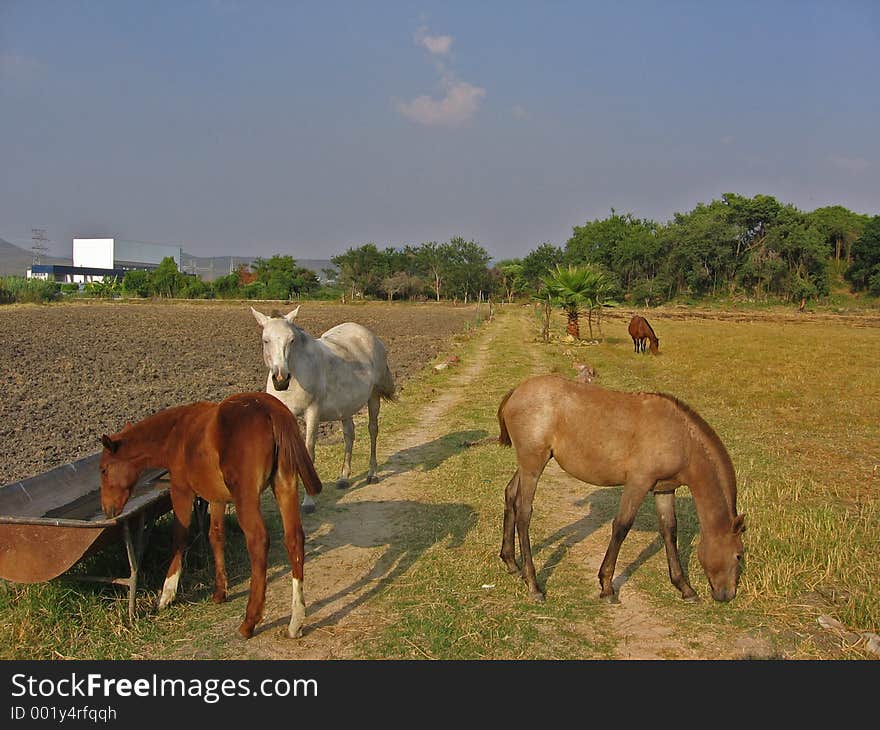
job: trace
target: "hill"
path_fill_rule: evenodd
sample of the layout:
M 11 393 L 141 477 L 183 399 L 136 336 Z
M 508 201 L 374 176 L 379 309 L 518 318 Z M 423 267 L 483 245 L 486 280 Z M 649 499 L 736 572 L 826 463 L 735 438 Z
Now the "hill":
M 33 261 L 33 251 L 21 248 L 0 237 L 0 276 L 24 276 Z M 48 256 L 43 256 L 40 263 L 51 264 L 70 265 L 72 260 Z

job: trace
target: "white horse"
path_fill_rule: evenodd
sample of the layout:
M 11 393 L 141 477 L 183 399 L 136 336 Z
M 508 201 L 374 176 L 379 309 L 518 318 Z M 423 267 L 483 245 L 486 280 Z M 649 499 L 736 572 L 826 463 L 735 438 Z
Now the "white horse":
M 300 306 L 285 315 L 277 317 L 265 315 L 251 307 L 253 315 L 262 328 L 262 352 L 268 371 L 266 391 L 282 401 L 295 415 L 304 419 L 306 430 L 305 439 L 309 455 L 314 459 L 319 423 L 341 420 L 345 451 L 342 472 L 337 484 L 340 489 L 349 487 L 354 431 L 353 416 L 366 404 L 368 408 L 371 447 L 367 483 L 377 483 L 376 445 L 380 399 L 393 400 L 395 396 L 395 383 L 387 362 L 386 349 L 382 341 L 368 329 L 356 323 L 348 322 L 335 326 L 316 339 L 293 323 L 299 312 Z M 313 499 L 306 493 L 302 503 L 303 511 L 312 512 L 315 508 Z

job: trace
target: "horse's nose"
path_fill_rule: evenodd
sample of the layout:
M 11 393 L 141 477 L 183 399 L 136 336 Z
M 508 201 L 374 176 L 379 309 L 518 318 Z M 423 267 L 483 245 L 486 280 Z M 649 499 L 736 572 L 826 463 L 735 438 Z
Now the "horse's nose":
M 283 376 L 278 373 L 273 373 L 272 380 L 273 386 L 275 390 L 280 391 L 284 391 L 288 389 L 290 380 L 290 375 L 288 374 Z
M 113 505 L 104 505 L 103 510 L 108 519 L 112 519 L 112 518 L 116 517 L 119 511 L 117 507 Z
M 713 590 L 713 596 L 717 601 L 722 602 L 728 602 L 734 598 L 736 593 L 736 589 L 722 589 L 720 590 Z

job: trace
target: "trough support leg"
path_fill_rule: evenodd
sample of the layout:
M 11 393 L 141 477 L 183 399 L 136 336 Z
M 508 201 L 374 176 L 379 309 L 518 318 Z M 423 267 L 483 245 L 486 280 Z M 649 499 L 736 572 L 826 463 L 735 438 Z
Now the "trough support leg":
M 128 580 L 129 592 L 128 612 L 130 622 L 134 623 L 136 616 L 136 593 L 139 574 L 139 567 L 144 545 L 144 527 L 145 519 L 142 511 L 138 516 L 137 532 L 133 539 L 129 519 L 123 522 L 124 539 L 130 568 L 130 576 Z

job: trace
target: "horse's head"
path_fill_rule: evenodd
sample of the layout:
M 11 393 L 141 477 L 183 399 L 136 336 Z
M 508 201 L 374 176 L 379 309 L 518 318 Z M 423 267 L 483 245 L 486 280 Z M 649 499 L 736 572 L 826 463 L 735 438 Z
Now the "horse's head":
M 702 534 L 697 552 L 698 558 L 705 572 L 714 598 L 719 601 L 728 601 L 735 598 L 738 580 L 742 569 L 744 547 L 743 549 L 742 534 L 745 530 L 744 515 L 737 515 L 730 526 L 714 534 L 708 532 Z
M 298 314 L 299 307 L 280 317 L 271 317 L 263 314 L 251 307 L 251 312 L 262 328 L 262 349 L 264 361 L 270 373 L 273 387 L 278 391 L 284 391 L 288 389 L 291 376 L 288 360 L 291 346 L 295 339 L 295 331 L 292 325 L 294 320 Z
M 137 481 L 141 471 L 134 465 L 133 461 L 120 455 L 119 451 L 123 441 L 119 436 L 113 437 L 102 435 L 101 440 L 104 447 L 100 460 L 101 500 L 102 509 L 108 518 L 112 518 L 121 513 L 131 494 L 132 489 Z

